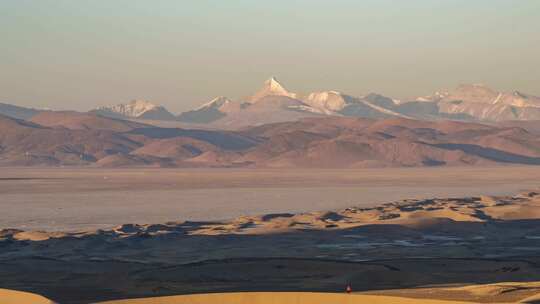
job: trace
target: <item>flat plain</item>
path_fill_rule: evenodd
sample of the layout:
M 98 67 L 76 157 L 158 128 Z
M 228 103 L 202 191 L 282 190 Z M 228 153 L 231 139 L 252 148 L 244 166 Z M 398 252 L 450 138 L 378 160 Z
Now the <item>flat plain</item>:
M 303 292 L 341 293 L 319 303 L 337 302 L 344 303 L 364 302 L 375 303 L 440 303 L 444 300 L 480 303 L 538 303 L 540 273 L 540 191 L 532 190 L 500 196 L 453 197 L 432 199 L 408 199 L 388 202 L 372 207 L 353 206 L 339 210 L 296 213 L 280 213 L 243 216 L 224 221 L 184 221 L 145 225 L 125 224 L 109 229 L 70 233 L 7 229 L 0 229 L 0 288 L 30 292 L 61 303 L 84 304 L 113 300 L 129 300 L 124 303 L 313 303 L 314 294 L 307 295 Z M 349 283 L 356 294 L 353 299 L 342 292 Z M 293 292 L 268 297 L 257 292 Z M 236 295 L 216 295 L 224 292 L 250 292 Z M 167 297 L 172 296 L 209 293 L 214 295 L 206 295 Z
M 110 228 L 119 224 L 132 223 L 144 224 L 188 220 L 219 220 L 248 215 L 288 212 L 294 213 L 333 210 L 354 206 L 361 207 L 371 207 L 384 202 L 409 198 L 458 197 L 480 195 L 504 195 L 526 190 L 537 189 L 540 184 L 540 170 L 534 166 L 497 166 L 490 167 L 400 168 L 335 170 L 329 169 L 145 169 L 61 168 L 1 168 L 0 176 L 0 228 L 15 228 L 27 230 L 72 231 Z

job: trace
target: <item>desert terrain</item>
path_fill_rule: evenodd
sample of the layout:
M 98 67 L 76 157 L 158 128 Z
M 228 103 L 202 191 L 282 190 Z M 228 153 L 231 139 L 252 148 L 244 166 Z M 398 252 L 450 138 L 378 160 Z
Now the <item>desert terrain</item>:
M 434 297 L 440 300 L 469 301 L 480 303 L 514 302 L 536 296 L 539 287 L 531 282 L 540 281 L 540 224 L 540 191 L 533 190 L 510 195 L 489 195 L 463 197 L 411 199 L 392 201 L 370 207 L 351 204 L 348 208 L 327 211 L 249 215 L 221 221 L 184 221 L 148 224 L 126 224 L 107 229 L 72 232 L 51 232 L 16 229 L 5 229 L 0 232 L 0 281 L 3 288 L 37 293 L 60 303 L 91 303 L 110 300 L 222 292 L 342 292 L 347 284 L 351 284 L 356 292 L 410 298 L 426 298 L 426 289 L 435 288 Z M 175 302 L 156 300 L 150 303 L 194 303 L 180 298 Z M 483 287 L 478 284 L 492 284 Z
M 457 304 L 475 303 L 470 300 L 475 299 L 475 295 L 480 293 L 473 287 L 468 286 L 457 288 L 428 288 L 421 290 L 413 290 L 408 294 L 404 296 L 386 295 L 386 292 L 376 295 L 361 293 L 350 294 L 324 293 L 309 293 L 305 292 L 299 293 L 288 292 L 274 293 L 236 293 L 178 296 L 144 299 L 139 299 L 104 302 L 103 304 L 204 304 L 209 303 L 240 304 L 297 304 L 302 303 L 319 304 L 332 303 L 355 304 L 363 303 L 384 304 Z M 504 289 L 505 285 L 517 288 L 523 288 L 521 296 L 514 294 L 505 296 L 511 301 L 507 303 L 534 303 L 528 301 L 523 295 L 538 293 L 538 284 L 523 284 L 515 283 L 511 284 L 490 285 L 477 288 L 484 288 L 484 294 L 497 290 Z M 459 294 L 458 290 L 464 290 L 460 293 L 467 299 L 462 301 L 458 300 L 439 299 L 445 292 Z M 428 293 L 426 298 L 417 297 L 423 292 Z M 484 298 L 488 299 L 493 298 L 485 295 Z M 483 296 L 476 296 L 477 299 Z M 471 288 L 471 292 L 467 291 Z
M 330 301 L 413 302 L 473 301 L 481 303 L 514 302 L 537 297 L 540 278 L 540 233 L 538 222 L 540 215 L 540 144 L 537 131 L 538 122 L 523 116 L 534 112 L 527 106 L 500 117 L 479 120 L 462 117 L 483 115 L 486 106 L 476 104 L 497 98 L 505 103 L 487 107 L 499 112 L 518 102 L 523 105 L 536 104 L 536 99 L 522 95 L 496 93 L 479 86 L 464 87 L 438 101 L 402 104 L 374 93 L 358 99 L 335 92 L 320 92 L 301 100 L 272 79 L 245 104 L 220 98 L 182 117 L 185 121 L 154 124 L 161 117 L 168 121 L 177 118 L 162 107 L 139 101 L 84 113 L 69 111 L 31 111 L 26 117 L 0 116 L 0 286 L 4 299 L 21 299 L 44 296 L 57 302 L 80 304 L 137 299 L 134 303 L 193 303 L 211 301 L 258 303 L 261 297 L 273 302 L 310 301 L 314 298 Z M 345 285 L 354 285 L 354 295 L 342 295 Z M 214 126 L 193 121 L 217 119 Z M 464 103 L 454 98 L 466 99 L 470 95 L 475 99 Z M 445 113 L 430 111 L 434 104 Z M 280 292 L 269 297 L 258 292 Z M 9 290 L 29 292 L 37 295 L 15 293 Z M 425 113 L 414 118 L 406 113 Z
M 482 303 L 504 299 L 508 303 L 536 303 L 540 298 L 540 287 L 538 282 L 506 282 L 494 284 L 472 285 L 457 287 L 438 287 L 368 292 L 357 292 L 349 294 L 337 293 L 293 292 L 238 292 L 156 297 L 133 299 L 117 300 L 95 303 L 99 304 L 201 304 L 212 303 L 235 304 L 298 304 L 302 303 L 317 304 L 335 303 L 352 304 L 364 303 L 385 304 L 451 304 Z M 29 293 L 7 290 L 0 290 L 0 296 L 4 304 L 53 304 L 55 303 L 41 296 Z
M 540 282 L 503 282 L 492 284 L 469 285 L 456 287 L 434 287 L 365 292 L 354 292 L 350 294 L 339 293 L 295 292 L 236 292 L 154 297 L 106 301 L 95 304 L 199 304 L 213 303 L 234 304 L 298 304 L 302 303 L 317 304 L 335 303 L 352 304 L 364 303 L 385 304 L 454 304 L 477 303 L 520 303 L 537 303 L 540 299 Z M 0 295 L 3 304 L 56 304 L 50 300 L 35 294 L 10 290 L 0 290 Z
M 185 220 L 223 220 L 245 215 L 289 212 L 294 213 L 314 211 L 333 210 L 352 206 L 371 207 L 377 204 L 405 198 L 456 197 L 486 195 L 506 195 L 537 187 L 540 183 L 540 171 L 534 166 L 498 166 L 490 167 L 383 168 L 379 169 L 216 169 L 119 168 L 115 169 L 95 168 L 45 168 L 37 167 L 1 168 L 0 173 L 0 228 L 15 228 L 27 230 L 64 231 L 82 231 L 92 229 L 109 229 L 123 223 L 143 224 Z
M 540 0 L 504 1 L 173 1 L 86 1 L 0 0 L 0 267 L 0 304 L 391 304 L 540 303 Z
M 2 304 L 53 304 L 55 303 L 41 296 L 34 294 L 30 293 L 11 290 L 0 289 L 0 299 L 2 302 Z

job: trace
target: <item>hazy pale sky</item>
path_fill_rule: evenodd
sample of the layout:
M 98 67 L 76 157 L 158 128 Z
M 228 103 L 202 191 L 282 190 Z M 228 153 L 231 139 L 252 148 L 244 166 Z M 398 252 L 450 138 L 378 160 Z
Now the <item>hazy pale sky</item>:
M 219 95 L 237 98 L 252 94 L 269 76 L 276 76 L 289 90 L 301 93 L 332 89 L 355 95 L 378 92 L 395 98 L 428 94 L 437 89 L 450 88 L 460 83 L 483 83 L 501 90 L 515 90 L 540 95 L 540 0 L 265 0 L 113 0 L 0 0 L 0 101 L 23 106 L 86 110 L 102 105 L 126 102 L 132 99 L 146 99 L 165 106 L 175 113 L 188 109 Z

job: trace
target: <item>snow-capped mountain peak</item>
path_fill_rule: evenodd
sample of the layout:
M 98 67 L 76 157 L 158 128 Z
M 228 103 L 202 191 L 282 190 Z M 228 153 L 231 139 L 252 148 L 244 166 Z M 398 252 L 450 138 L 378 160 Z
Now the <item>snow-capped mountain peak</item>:
M 322 92 L 315 92 L 310 94 L 305 101 L 305 103 L 313 107 L 318 109 L 327 114 L 331 114 L 341 110 L 347 105 L 347 101 L 345 97 L 342 93 L 335 91 L 324 91 Z
M 219 108 L 230 103 L 231 101 L 230 99 L 224 96 L 219 96 L 206 103 L 195 109 L 196 110 L 200 110 L 208 108 Z
M 374 119 L 394 117 L 436 120 L 441 119 L 449 119 L 477 121 L 530 120 L 540 118 L 540 98 L 516 91 L 500 92 L 482 84 L 463 84 L 449 90 L 439 90 L 431 95 L 410 99 L 399 100 L 373 93 L 358 97 L 331 90 L 314 92 L 309 94 L 299 96 L 288 91 L 274 76 L 265 81 L 263 87 L 251 98 L 232 101 L 225 97 L 218 97 L 194 110 L 182 113 L 178 118 L 180 121 L 198 123 L 215 123 L 219 125 L 236 125 L 261 124 L 316 115 L 344 116 L 370 118 Z
M 270 79 L 265 82 L 265 86 L 272 92 L 283 94 L 287 94 L 289 93 L 278 81 L 275 77 L 271 77 Z
M 155 109 L 158 106 L 148 101 L 142 100 L 134 100 L 127 104 L 120 104 L 112 107 L 112 110 L 116 112 L 124 115 L 130 117 L 137 117 L 143 114 L 148 111 Z
M 100 107 L 96 110 L 103 111 L 107 111 L 115 113 L 123 116 L 136 118 L 145 113 L 158 107 L 158 106 L 150 102 L 143 100 L 132 100 L 131 102 L 124 104 L 119 104 L 111 106 L 106 106 Z
M 255 102 L 260 99 L 269 96 L 284 96 L 296 99 L 297 95 L 288 91 L 275 77 L 272 77 L 266 81 L 261 89 L 250 98 L 250 102 Z
M 167 111 L 164 107 L 157 105 L 145 100 L 132 100 L 131 102 L 124 104 L 119 104 L 111 106 L 107 106 L 101 107 L 94 111 L 107 116 L 115 116 L 133 118 L 155 119 L 160 120 L 170 120 L 174 119 L 174 115 Z

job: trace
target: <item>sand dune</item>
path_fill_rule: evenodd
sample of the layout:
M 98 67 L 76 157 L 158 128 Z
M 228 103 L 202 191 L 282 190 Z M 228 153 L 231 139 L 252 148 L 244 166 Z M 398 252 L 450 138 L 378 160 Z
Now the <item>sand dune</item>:
M 454 287 L 442 287 L 422 288 L 404 289 L 366 292 L 365 294 L 379 295 L 421 299 L 427 298 L 451 301 L 469 301 L 477 303 L 536 303 L 540 298 L 540 282 L 500 282 L 502 283 L 488 284 L 470 285 Z
M 243 234 L 253 235 L 312 230 L 326 230 L 347 229 L 369 225 L 397 225 L 410 228 L 443 227 L 455 222 L 478 223 L 497 221 L 522 220 L 540 219 L 540 192 L 532 191 L 527 191 L 514 196 L 486 196 L 463 198 L 429 199 L 410 199 L 382 204 L 378 206 L 365 208 L 352 207 L 336 211 L 327 211 L 291 214 L 270 214 L 255 216 L 243 216 L 227 221 L 199 222 L 170 222 L 162 225 L 148 224 L 125 224 L 108 231 L 117 237 L 136 236 L 142 233 L 153 236 L 174 233 L 185 230 L 186 225 L 190 227 L 185 233 L 192 235 L 220 235 Z M 13 229 L 0 230 L 0 236 L 7 237 L 17 240 L 41 241 L 53 238 L 76 237 L 83 237 L 104 231 L 67 233 L 57 232 L 31 231 L 24 231 Z
M 398 297 L 370 295 L 343 294 L 323 293 L 286 292 L 276 293 L 260 292 L 262 293 L 253 292 L 255 293 L 239 293 L 211 294 L 180 296 L 140 299 L 127 300 L 104 302 L 100 304 L 211 304 L 305 304 L 326 304 L 330 303 L 351 304 L 369 303 L 372 304 L 432 304 L 469 303 L 471 302 L 450 301 L 427 299 L 414 299 Z
M 540 282 L 504 282 L 493 284 L 470 285 L 455 287 L 438 287 L 402 289 L 365 292 L 349 294 L 327 293 L 293 292 L 277 292 L 273 293 L 267 292 L 227 293 L 204 294 L 132 299 L 104 302 L 100 304 L 197 304 L 216 303 L 225 304 L 229 303 L 240 304 L 244 303 L 257 304 L 296 304 L 307 303 L 312 304 L 325 303 L 360 303 L 387 304 L 391 303 L 402 304 L 414 303 L 423 304 L 468 303 L 538 303 L 540 299 Z
M 504 282 L 493 284 L 471 285 L 456 287 L 440 287 L 403 289 L 366 292 L 349 294 L 339 293 L 291 292 L 241 292 L 186 295 L 129 299 L 100 302 L 95 304 L 228 304 L 303 304 L 333 303 L 352 304 L 366 303 L 379 304 L 449 304 L 472 303 L 538 303 L 540 299 L 540 282 Z M 0 300 L 2 304 L 54 304 L 54 302 L 39 295 L 12 290 L 0 289 Z
M 534 304 L 540 303 L 540 294 L 538 294 L 533 296 L 532 296 L 522 300 L 521 303 Z
M 11 229 L 0 230 L 0 281 L 4 288 L 18 289 L 24 281 L 24 287 L 61 303 L 84 304 L 112 300 L 146 298 L 135 302 L 115 302 L 122 303 L 213 303 L 244 303 L 239 300 L 258 294 L 245 294 L 237 298 L 204 298 L 219 296 L 202 294 L 247 291 L 251 292 L 333 292 L 315 298 L 348 296 L 340 293 L 349 282 L 359 294 L 342 299 L 364 303 L 445 303 L 441 302 L 422 302 L 425 298 L 452 301 L 471 301 L 481 303 L 511 303 L 527 298 L 532 302 L 540 291 L 540 284 L 522 281 L 540 281 L 540 191 L 528 191 L 512 196 L 486 196 L 458 198 L 413 199 L 391 202 L 374 207 L 351 207 L 343 210 L 297 213 L 283 213 L 239 217 L 233 220 L 209 222 L 171 222 L 160 224 L 123 224 L 112 229 L 81 232 L 36 232 Z M 246 298 L 245 303 L 304 303 L 304 299 L 293 293 L 291 298 L 272 298 L 288 294 L 276 294 L 269 298 L 269 302 Z M 150 301 L 147 297 L 174 296 L 184 294 L 201 294 L 192 297 L 162 298 Z M 321 303 L 341 302 L 341 298 L 330 298 Z M 307 297 L 305 303 L 316 303 Z M 372 299 L 359 296 L 380 296 Z M 382 297 L 396 297 L 386 301 Z
M 0 303 L 5 304 L 53 304 L 54 302 L 43 297 L 35 294 L 24 292 L 9 290 L 4 289 L 0 289 Z

